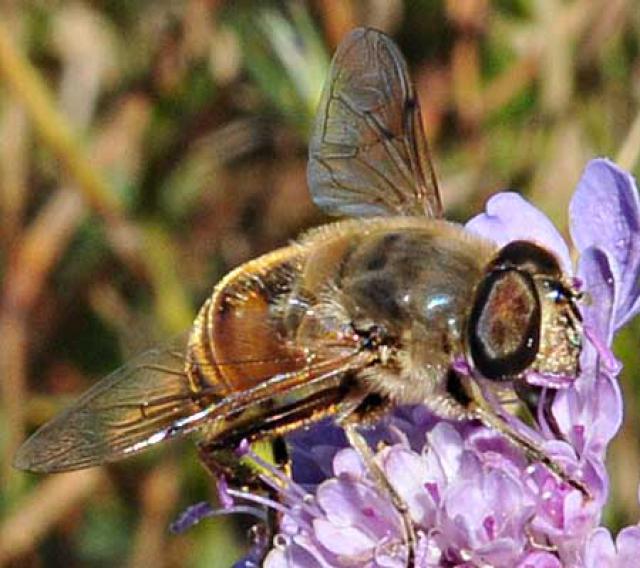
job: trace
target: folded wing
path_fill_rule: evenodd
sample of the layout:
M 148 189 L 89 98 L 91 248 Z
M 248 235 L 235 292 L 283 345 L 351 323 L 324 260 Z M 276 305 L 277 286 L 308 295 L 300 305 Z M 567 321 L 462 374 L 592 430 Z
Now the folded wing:
M 375 30 L 360 28 L 350 33 L 340 45 L 333 59 L 318 111 L 310 143 L 307 177 L 312 197 L 316 204 L 331 215 L 362 216 L 401 215 L 425 215 L 431 217 L 442 217 L 442 206 L 422 124 L 419 103 L 403 57 L 394 42 L 386 35 Z

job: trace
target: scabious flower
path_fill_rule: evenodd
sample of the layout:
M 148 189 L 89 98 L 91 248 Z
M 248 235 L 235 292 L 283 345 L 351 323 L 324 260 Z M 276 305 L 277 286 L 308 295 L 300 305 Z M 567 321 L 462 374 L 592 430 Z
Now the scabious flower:
M 485 212 L 469 221 L 466 229 L 502 245 L 521 238 L 539 243 L 555 253 L 566 272 L 580 281 L 587 298 L 581 307 L 587 339 L 582 352 L 580 376 L 560 390 L 554 390 L 549 412 L 539 412 L 536 430 L 506 416 L 513 427 L 533 438 L 556 463 L 586 486 L 590 499 L 540 464 L 531 464 L 517 447 L 508 442 L 500 433 L 473 422 L 442 421 L 421 406 L 398 409 L 368 434 L 379 466 L 406 505 L 416 534 L 415 565 L 423 567 L 456 567 L 515 566 L 520 568 L 595 567 L 613 568 L 637 564 L 640 553 L 640 526 L 623 529 L 614 543 L 607 529 L 599 527 L 602 509 L 608 497 L 609 483 L 604 461 L 607 446 L 620 427 L 622 418 L 622 400 L 617 378 L 621 366 L 609 350 L 615 333 L 640 311 L 640 206 L 633 178 L 608 160 L 598 159 L 588 163 L 569 206 L 571 238 L 579 256 L 575 271 L 566 242 L 543 214 L 516 193 L 500 193 L 489 200 Z M 274 471 L 266 478 L 280 497 L 269 504 L 280 512 L 280 525 L 264 564 L 269 568 L 292 567 L 405 567 L 408 558 L 401 514 L 372 481 L 355 451 L 348 447 L 341 430 L 327 423 L 313 429 L 292 435 L 293 481 Z M 264 502 L 264 498 L 238 493 L 233 497 Z

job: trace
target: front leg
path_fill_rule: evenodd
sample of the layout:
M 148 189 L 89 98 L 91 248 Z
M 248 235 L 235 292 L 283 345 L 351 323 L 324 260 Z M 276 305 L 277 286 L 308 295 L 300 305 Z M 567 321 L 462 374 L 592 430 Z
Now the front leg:
M 336 422 L 343 427 L 348 441 L 351 446 L 359 455 L 369 475 L 378 489 L 388 496 L 394 506 L 401 516 L 406 545 L 408 550 L 407 555 L 407 566 L 413 568 L 415 564 L 415 551 L 417 542 L 414 525 L 410 516 L 408 505 L 391 484 L 386 475 L 375 459 L 374 454 L 365 438 L 358 430 L 362 422 L 370 421 L 373 415 L 378 415 L 389 403 L 372 395 L 365 395 L 354 397 L 350 400 L 343 402 L 341 410 L 336 418 Z
M 504 418 L 500 415 L 500 411 L 505 412 L 498 403 L 490 403 L 489 396 L 485 396 L 478 380 L 473 377 L 470 370 L 459 367 L 450 371 L 447 387 L 448 393 L 453 397 L 463 410 L 461 417 L 478 419 L 487 427 L 500 433 L 508 439 L 510 443 L 522 451 L 530 462 L 540 462 L 563 481 L 582 493 L 588 501 L 592 498 L 585 484 L 569 475 L 562 466 L 547 455 L 539 444 L 520 432 Z

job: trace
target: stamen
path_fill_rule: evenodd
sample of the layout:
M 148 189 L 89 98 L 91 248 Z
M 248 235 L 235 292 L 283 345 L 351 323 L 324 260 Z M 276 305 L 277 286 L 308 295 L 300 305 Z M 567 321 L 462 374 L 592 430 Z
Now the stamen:
M 232 498 L 228 492 L 229 487 L 225 476 L 221 475 L 217 477 L 217 481 L 216 486 L 218 498 L 220 503 L 224 509 L 229 509 L 233 507 L 234 503 Z
M 286 515 L 291 515 L 291 509 L 274 500 L 256 494 L 238 490 L 229 489 L 229 494 L 237 498 L 240 498 L 275 510 Z
M 218 517 L 230 515 L 243 514 L 252 516 L 265 523 L 269 520 L 265 511 L 256 507 L 244 505 L 236 505 L 227 509 L 214 509 L 208 502 L 201 502 L 188 507 L 170 526 L 170 531 L 176 534 L 182 533 L 199 523 L 202 520 L 206 518 Z
M 281 493 L 287 488 L 304 500 L 307 492 L 295 483 L 279 469 L 259 456 L 251 447 L 248 441 L 245 439 L 240 442 L 237 450 L 238 454 L 251 460 L 263 469 L 265 473 L 260 475 L 260 478 L 273 489 Z

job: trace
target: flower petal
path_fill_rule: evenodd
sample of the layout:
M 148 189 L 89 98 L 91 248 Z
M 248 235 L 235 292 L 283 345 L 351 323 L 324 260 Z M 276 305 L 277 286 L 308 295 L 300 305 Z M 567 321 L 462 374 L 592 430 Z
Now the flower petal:
M 593 531 L 586 544 L 585 559 L 585 568 L 614 568 L 615 557 L 616 553 L 612 538 L 610 533 L 607 528 L 600 527 Z
M 319 486 L 317 493 L 317 502 L 324 511 L 328 520 L 337 527 L 357 527 L 362 530 L 366 530 L 372 537 L 379 538 L 387 536 L 392 533 L 401 534 L 399 514 L 386 496 L 381 495 L 374 489 L 363 483 L 340 478 L 342 479 L 330 479 Z
M 435 516 L 435 505 L 434 500 L 429 491 L 425 489 L 427 483 L 432 482 L 433 473 L 430 475 L 423 457 L 400 446 L 393 446 L 384 458 L 384 472 L 392 485 L 409 508 L 412 519 L 421 526 L 426 527 L 433 523 Z M 441 480 L 435 480 L 436 485 Z
M 613 338 L 613 316 L 619 290 L 620 273 L 617 263 L 613 257 L 607 251 L 592 245 L 584 250 L 579 260 L 577 274 L 584 282 L 588 297 L 581 307 L 584 321 L 601 339 L 610 344 Z
M 607 445 L 619 430 L 622 424 L 623 414 L 623 407 L 621 390 L 618 381 L 611 377 L 605 374 L 601 374 L 596 381 L 596 386 L 595 393 L 592 395 L 596 402 L 596 408 L 594 412 L 593 423 L 590 434 L 589 443 L 589 448 L 591 452 L 602 457 L 606 450 Z
M 603 373 L 596 377 L 595 381 L 582 377 L 576 384 L 575 388 L 559 391 L 554 400 L 552 408 L 553 415 L 560 430 L 580 454 L 587 454 L 601 459 L 608 443 L 620 428 L 622 420 L 622 400 L 619 386 L 616 380 Z
M 323 560 L 319 552 L 313 554 L 306 548 L 295 542 L 292 542 L 285 546 L 280 545 L 273 548 L 266 557 L 263 564 L 264 568 L 330 568 L 331 564 Z
M 539 551 L 527 554 L 518 564 L 516 568 L 562 568 L 560 561 L 556 556 L 548 552 Z
M 636 525 L 635 526 L 625 527 L 618 535 L 616 541 L 616 545 L 618 553 L 618 566 L 632 566 L 637 563 L 640 556 L 640 527 Z
M 436 479 L 455 479 L 461 466 L 464 449 L 462 439 L 460 434 L 452 425 L 445 422 L 441 422 L 434 427 L 427 435 L 427 443 L 425 447 L 430 450 L 426 457 L 427 467 L 432 473 Z
M 573 241 L 581 253 L 591 246 L 596 246 L 611 253 L 619 265 L 622 277 L 620 297 L 616 315 L 616 328 L 620 327 L 630 320 L 640 308 L 640 285 L 637 280 L 640 269 L 640 202 L 635 182 L 631 175 L 606 159 L 594 159 L 587 165 L 570 204 L 570 228 Z
M 323 519 L 316 519 L 313 524 L 315 534 L 319 542 L 328 550 L 336 554 L 340 555 L 362 557 L 366 555 L 373 556 L 377 540 L 373 539 L 357 528 L 353 527 L 339 527 L 328 521 Z
M 366 474 L 366 470 L 359 455 L 353 448 L 349 447 L 338 451 L 333 459 L 333 469 L 336 477 L 346 477 L 352 480 L 361 480 Z

